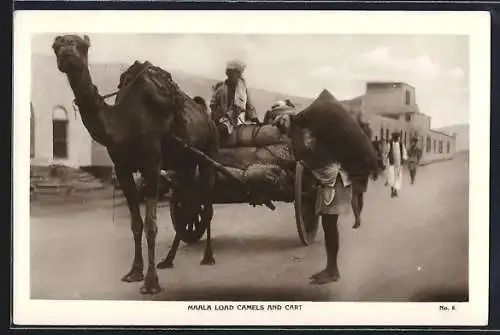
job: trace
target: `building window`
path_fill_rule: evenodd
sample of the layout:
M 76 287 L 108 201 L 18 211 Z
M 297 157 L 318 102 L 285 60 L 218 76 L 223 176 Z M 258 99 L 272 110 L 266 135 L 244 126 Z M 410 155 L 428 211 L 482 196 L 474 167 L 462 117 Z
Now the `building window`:
M 448 141 L 446 145 L 447 147 L 447 154 L 451 153 L 450 152 L 450 144 Z
M 410 113 L 406 113 L 405 116 L 405 120 L 408 122 L 412 121 L 411 120 L 411 114 Z
M 431 139 L 428 135 L 427 137 L 426 144 L 426 151 L 429 153 L 431 150 Z
M 33 105 L 34 104 L 30 103 L 30 158 L 33 158 L 35 155 L 35 123 L 34 114 Z
M 436 153 L 437 146 L 436 143 L 437 145 L 437 140 L 433 140 L 433 152 Z
M 54 109 L 53 116 L 53 157 L 56 159 L 63 159 L 68 158 L 68 116 L 66 111 L 63 107 L 59 106 Z
M 380 129 L 380 138 L 382 142 L 384 139 L 384 130 L 382 126 Z
M 405 93 L 405 103 L 406 105 L 410 105 L 411 99 L 411 95 L 409 90 L 406 90 Z
M 439 141 L 439 153 L 442 154 L 443 152 L 443 141 Z
M 403 142 L 406 147 L 407 144 L 407 134 L 405 130 L 404 135 L 404 137 Z
M 419 146 L 423 153 L 424 149 L 424 137 L 422 136 L 420 136 L 420 144 Z

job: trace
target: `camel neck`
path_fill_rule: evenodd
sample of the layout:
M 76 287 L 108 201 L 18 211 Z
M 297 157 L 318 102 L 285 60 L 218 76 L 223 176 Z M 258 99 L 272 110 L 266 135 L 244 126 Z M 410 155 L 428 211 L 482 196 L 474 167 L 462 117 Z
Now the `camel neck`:
M 94 140 L 105 145 L 106 141 L 108 137 L 103 117 L 105 111 L 108 107 L 101 96 L 99 94 L 97 87 L 92 83 L 92 79 L 88 67 L 84 67 L 81 71 L 73 72 L 67 74 L 69 82 L 75 97 L 75 101 L 78 107 L 83 123 Z

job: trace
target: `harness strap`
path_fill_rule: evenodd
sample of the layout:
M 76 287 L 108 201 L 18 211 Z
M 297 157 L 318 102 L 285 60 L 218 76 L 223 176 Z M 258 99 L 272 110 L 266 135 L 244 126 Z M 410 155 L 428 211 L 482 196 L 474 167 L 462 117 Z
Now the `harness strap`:
M 152 67 L 152 63 L 148 63 L 134 78 L 133 80 L 128 83 L 125 87 L 121 88 L 118 90 L 103 96 L 102 97 L 104 100 L 117 95 L 121 90 L 123 90 L 127 91 L 138 78 L 145 72 L 150 68 Z M 75 111 L 77 108 L 76 98 L 72 100 L 73 108 Z M 123 93 L 126 94 L 127 92 Z

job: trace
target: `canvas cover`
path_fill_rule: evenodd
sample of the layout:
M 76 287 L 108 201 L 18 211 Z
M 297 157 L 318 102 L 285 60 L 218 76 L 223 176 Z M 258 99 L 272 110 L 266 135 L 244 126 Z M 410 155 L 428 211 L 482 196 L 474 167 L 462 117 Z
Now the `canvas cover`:
M 233 167 L 241 169 L 245 169 L 252 164 L 258 164 L 276 165 L 284 167 L 295 166 L 295 160 L 291 146 L 288 144 L 274 144 L 261 147 L 246 147 L 224 148 L 219 149 L 217 161 L 221 164 L 227 167 Z
M 248 147 L 261 147 L 269 145 L 287 143 L 289 142 L 287 136 L 280 131 L 278 127 L 270 124 L 262 125 L 248 124 L 244 124 L 236 127 L 232 133 L 226 138 L 220 139 L 220 147 L 223 148 Z
M 281 166 L 272 164 L 267 164 L 253 163 L 244 168 L 226 167 L 229 172 L 237 178 L 246 182 L 247 188 L 252 194 L 252 198 L 251 202 L 259 203 L 265 199 L 273 201 L 283 201 L 290 200 L 293 196 L 293 176 Z M 216 186 L 214 192 L 214 199 L 216 203 L 240 203 L 249 201 L 241 185 L 219 172 L 216 179 Z
M 293 124 L 293 128 L 305 128 L 310 130 L 318 140 L 318 144 L 321 149 L 315 153 L 318 159 L 330 159 L 339 162 L 346 171 L 353 177 L 359 175 L 366 175 L 377 170 L 377 155 L 369 137 L 365 133 L 355 118 L 348 112 L 344 108 L 336 98 L 325 89 L 309 106 L 295 116 Z M 306 151 L 298 145 L 299 141 L 295 140 L 293 146 L 294 152 L 298 159 L 303 159 L 303 153 Z M 295 132 L 296 136 L 300 132 Z

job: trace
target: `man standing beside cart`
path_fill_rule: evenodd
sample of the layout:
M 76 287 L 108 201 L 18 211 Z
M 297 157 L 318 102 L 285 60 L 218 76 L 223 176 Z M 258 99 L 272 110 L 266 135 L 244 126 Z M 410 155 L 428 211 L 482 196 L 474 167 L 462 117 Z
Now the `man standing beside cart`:
M 307 109 L 295 115 L 288 114 L 276 119 L 275 124 L 289 135 L 291 139 L 295 156 L 314 176 L 318 182 L 318 190 L 316 196 L 316 214 L 321 216 L 321 221 L 325 237 L 325 246 L 327 258 L 327 264 L 325 269 L 311 276 L 311 284 L 323 284 L 338 281 L 340 277 L 338 265 L 339 238 L 338 221 L 339 215 L 348 213 L 352 205 L 352 181 L 348 171 L 357 171 L 351 175 L 370 175 L 378 170 L 377 155 L 371 142 L 360 127 L 329 92 L 325 90 Z M 340 161 L 346 162 L 345 167 Z

